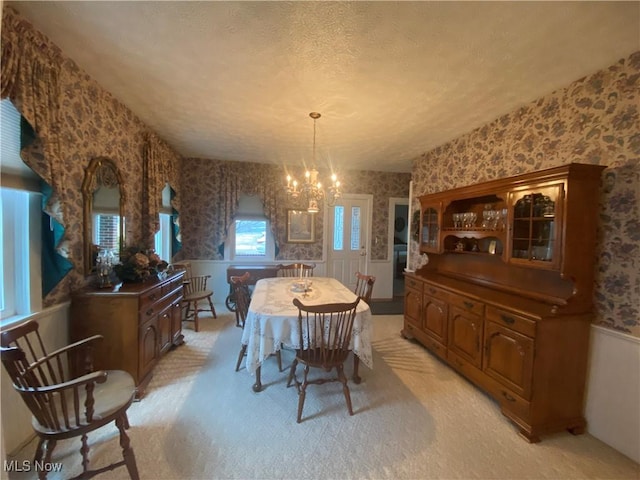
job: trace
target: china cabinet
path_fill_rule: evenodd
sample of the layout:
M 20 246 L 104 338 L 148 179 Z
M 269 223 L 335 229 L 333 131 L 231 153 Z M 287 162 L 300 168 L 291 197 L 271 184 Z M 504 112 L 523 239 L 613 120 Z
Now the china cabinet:
M 574 163 L 537 172 L 481 183 L 421 197 L 420 251 L 429 255 L 429 263 L 416 272 L 406 274 L 404 336 L 416 340 L 495 399 L 503 412 L 516 426 L 520 434 L 530 442 L 539 441 L 541 435 L 566 429 L 575 434 L 583 432 L 585 427 L 583 410 L 592 306 L 598 194 L 603 166 Z
M 105 337 L 94 348 L 94 366 L 98 369 L 117 369 L 124 370 L 131 374 L 136 383 L 136 398 L 141 398 L 152 374 L 153 369 L 161 356 L 172 348 L 183 343 L 181 310 L 180 305 L 183 295 L 183 271 L 177 271 L 163 280 L 155 279 L 142 283 L 120 284 L 109 290 L 90 288 L 76 292 L 72 297 L 70 323 L 70 337 L 72 342 L 97 334 Z

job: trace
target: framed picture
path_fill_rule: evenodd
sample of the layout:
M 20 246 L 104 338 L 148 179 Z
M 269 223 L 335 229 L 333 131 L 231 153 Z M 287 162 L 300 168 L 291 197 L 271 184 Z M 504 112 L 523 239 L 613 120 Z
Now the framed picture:
M 313 243 L 315 240 L 315 219 L 314 215 L 304 210 L 299 210 L 289 209 L 287 213 L 287 243 Z

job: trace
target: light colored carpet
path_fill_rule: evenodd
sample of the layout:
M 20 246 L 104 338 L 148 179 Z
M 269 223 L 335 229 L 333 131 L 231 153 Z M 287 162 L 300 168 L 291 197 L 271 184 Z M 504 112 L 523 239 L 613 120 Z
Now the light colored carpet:
M 640 479 L 639 465 L 588 434 L 577 436 L 564 433 L 544 437 L 540 444 L 526 444 L 491 399 L 417 345 L 401 338 L 402 316 L 374 316 L 374 369 L 361 368 L 363 383 L 350 386 L 355 415 L 349 417 L 339 383 L 309 387 L 301 425 L 296 423 L 297 389 L 286 387 L 286 372 L 279 373 L 275 358 L 268 359 L 263 366 L 262 378 L 265 390 L 257 394 L 252 391 L 253 378 L 244 369 L 234 372 L 241 334 L 231 314 L 222 314 L 216 319 L 202 319 L 200 333 L 193 332 L 190 325 L 185 325 L 186 344 L 164 356 L 157 366 L 146 396 L 129 409 L 131 438 L 142 479 L 510 479 Z M 116 427 L 106 427 L 90 437 L 92 466 L 97 467 L 120 458 Z M 78 440 L 59 443 L 53 458 L 65 465 L 62 474 L 49 474 L 49 478 L 69 478 L 81 472 Z M 124 468 L 99 475 L 99 479 L 129 478 Z M 33 441 L 18 456 L 17 460 L 31 459 L 36 445 Z M 36 478 L 33 474 L 12 474 L 10 478 Z M 286 350 L 282 362 L 289 364 L 293 355 Z

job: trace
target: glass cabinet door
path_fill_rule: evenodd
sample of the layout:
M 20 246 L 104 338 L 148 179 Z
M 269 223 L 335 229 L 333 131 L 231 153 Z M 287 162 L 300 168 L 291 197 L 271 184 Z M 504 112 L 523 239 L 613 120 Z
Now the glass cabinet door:
M 434 206 L 424 206 L 422 212 L 421 233 L 420 240 L 421 250 L 433 252 L 437 252 L 439 247 L 439 235 L 440 231 L 439 218 L 439 209 Z
M 510 239 L 509 261 L 544 268 L 556 268 L 559 264 L 559 260 L 560 244 L 559 246 L 562 207 L 563 189 L 563 184 L 558 184 L 510 193 L 510 204 L 513 212 Z

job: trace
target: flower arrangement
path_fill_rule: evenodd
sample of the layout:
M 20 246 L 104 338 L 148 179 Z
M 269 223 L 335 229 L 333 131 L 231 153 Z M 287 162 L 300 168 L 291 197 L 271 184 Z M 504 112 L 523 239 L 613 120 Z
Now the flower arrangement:
M 153 250 L 137 247 L 127 247 L 120 257 L 121 262 L 113 267 L 117 276 L 124 282 L 141 282 L 158 273 L 163 272 L 167 269 L 168 263 L 160 258 Z

